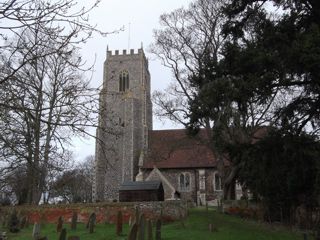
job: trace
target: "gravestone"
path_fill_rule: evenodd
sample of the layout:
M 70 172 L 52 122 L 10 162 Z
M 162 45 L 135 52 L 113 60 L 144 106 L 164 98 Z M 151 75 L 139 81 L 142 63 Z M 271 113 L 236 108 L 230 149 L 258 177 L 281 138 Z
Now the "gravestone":
M 122 232 L 122 227 L 123 223 L 122 212 L 120 211 L 118 211 L 116 225 L 116 234 L 119 236 Z
M 11 233 L 15 233 L 19 232 L 19 221 L 16 210 L 14 209 L 10 216 L 9 223 L 8 222 L 9 230 Z
M 42 212 L 40 218 L 39 223 L 40 221 L 41 228 L 44 228 L 46 225 L 46 216 L 45 212 Z
M 94 231 L 95 224 L 96 218 L 96 214 L 94 213 L 92 213 L 89 218 L 89 233 L 93 233 Z
M 135 240 L 137 239 L 137 235 L 138 227 L 137 223 L 134 223 L 131 228 L 128 236 L 128 240 Z
M 68 240 L 80 240 L 80 237 L 78 236 L 70 236 L 69 235 Z
M 135 211 L 135 215 L 134 222 L 138 224 L 140 216 L 140 213 L 139 208 L 140 207 L 136 206 Z
M 179 218 L 181 225 L 182 228 L 185 228 L 184 219 L 182 212 L 181 208 L 180 210 L 179 208 Z
M 58 219 L 56 230 L 57 232 L 61 232 L 62 231 L 63 223 L 63 219 L 61 215 Z
M 63 228 L 60 233 L 59 240 L 66 240 L 67 232 L 65 228 Z
M 87 222 L 86 227 L 88 230 L 90 223 L 91 219 L 95 218 L 94 219 L 95 221 L 96 216 L 94 212 L 90 214 L 88 219 Z
M 210 223 L 209 226 L 209 231 L 212 232 L 216 232 L 217 230 L 216 226 L 214 224 Z
M 150 219 L 147 221 L 147 240 L 153 240 L 152 227 L 152 223 Z
M 156 235 L 155 240 L 161 240 L 161 226 L 162 224 L 160 219 L 159 218 L 156 222 Z
M 132 216 L 130 214 L 129 221 L 129 223 L 128 224 L 130 228 L 132 225 Z
M 71 222 L 71 228 L 72 230 L 76 230 L 77 224 L 78 216 L 76 211 L 73 211 Z
M 27 225 L 27 218 L 28 217 L 24 216 L 21 218 L 20 225 L 21 230 L 22 229 L 26 227 Z
M 138 228 L 138 240 L 144 240 L 145 238 L 145 219 L 144 214 L 141 214 L 139 219 Z
M 35 223 L 33 227 L 32 236 L 33 239 L 36 240 L 40 237 L 40 225 L 39 223 Z

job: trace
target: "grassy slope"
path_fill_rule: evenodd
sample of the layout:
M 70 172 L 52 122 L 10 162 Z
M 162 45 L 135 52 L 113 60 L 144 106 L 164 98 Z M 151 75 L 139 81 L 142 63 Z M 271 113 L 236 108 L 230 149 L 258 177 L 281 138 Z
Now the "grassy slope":
M 303 239 L 300 234 L 290 232 L 283 228 L 273 228 L 265 224 L 258 223 L 254 221 L 245 220 L 235 217 L 217 213 L 209 210 L 209 217 L 207 217 L 205 211 L 202 209 L 194 209 L 185 223 L 185 228 L 183 229 L 181 223 L 175 223 L 165 226 L 164 227 L 164 240 L 182 239 L 209 240 L 213 239 L 218 240 L 272 240 L 288 240 Z M 213 223 L 219 231 L 211 233 L 208 230 L 208 223 Z
M 177 222 L 164 225 L 162 231 L 162 240 L 207 240 L 211 239 L 220 240 L 278 240 L 289 240 L 302 239 L 301 234 L 292 233 L 283 228 L 273 228 L 269 226 L 252 221 L 243 220 L 239 218 L 217 213 L 212 210 L 209 211 L 209 215 L 208 217 L 203 209 L 193 209 L 190 214 L 189 218 L 184 223 L 185 227 L 184 229 L 181 222 Z M 124 225 L 124 235 L 117 237 L 115 234 L 115 225 L 104 224 L 100 224 L 97 226 L 94 234 L 89 234 L 85 228 L 84 224 L 79 224 L 77 231 L 72 232 L 69 225 L 65 224 L 69 235 L 77 235 L 81 236 L 81 240 L 87 240 L 91 239 L 96 240 L 121 240 L 127 239 L 126 235 L 128 232 L 128 226 Z M 49 240 L 54 239 L 58 239 L 58 235 L 55 231 L 55 225 L 49 224 L 42 229 L 42 234 L 48 236 Z M 17 240 L 26 240 L 31 239 L 32 226 L 17 235 L 10 235 L 8 239 Z M 208 222 L 213 223 L 218 228 L 218 232 L 210 233 L 208 230 Z

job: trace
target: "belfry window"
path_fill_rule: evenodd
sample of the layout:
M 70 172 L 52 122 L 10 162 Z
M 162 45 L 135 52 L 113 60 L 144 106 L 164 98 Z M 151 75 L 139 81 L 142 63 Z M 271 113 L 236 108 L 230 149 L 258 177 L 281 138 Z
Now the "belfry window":
M 121 72 L 119 76 L 119 91 L 121 92 L 125 92 L 128 88 L 129 90 L 129 75 L 128 71 L 125 70 Z
M 179 185 L 180 191 L 190 191 L 190 174 L 188 173 L 181 173 L 179 176 Z

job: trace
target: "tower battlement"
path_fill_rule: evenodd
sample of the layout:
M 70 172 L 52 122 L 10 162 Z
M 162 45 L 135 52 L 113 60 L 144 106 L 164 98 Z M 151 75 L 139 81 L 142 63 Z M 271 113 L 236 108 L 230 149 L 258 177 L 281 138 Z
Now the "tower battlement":
M 133 57 L 139 58 L 140 55 L 143 59 L 144 59 L 148 70 L 148 60 L 145 55 L 142 47 L 136 50 L 134 49 L 130 49 L 130 51 L 128 51 L 125 49 L 121 50 L 123 51 L 116 50 L 112 51 L 107 48 L 106 57 L 108 59 L 112 61 L 116 61 L 118 60 L 123 61 L 121 60 L 127 59 Z
M 139 55 L 144 55 L 143 50 L 141 47 L 139 50 L 138 48 L 136 52 L 135 49 L 130 49 L 130 51 L 128 51 L 125 49 L 121 50 L 123 51 L 116 50 L 112 51 L 107 49 L 107 57 L 112 56 L 122 56 Z

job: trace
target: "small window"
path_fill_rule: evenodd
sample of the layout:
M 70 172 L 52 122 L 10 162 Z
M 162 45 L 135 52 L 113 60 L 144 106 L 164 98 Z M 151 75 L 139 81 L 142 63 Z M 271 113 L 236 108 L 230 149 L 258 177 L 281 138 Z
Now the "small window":
M 205 190 L 205 178 L 206 177 L 202 176 L 200 177 L 199 178 L 199 189 L 201 190 Z
M 190 175 L 189 173 L 181 173 L 179 176 L 179 185 L 180 191 L 190 191 L 190 184 L 191 186 L 190 181 L 191 183 Z
M 128 71 L 122 71 L 119 76 L 119 91 L 121 92 L 125 92 L 128 88 L 129 90 L 129 75 Z
M 222 184 L 220 174 L 219 176 L 218 172 L 215 172 L 214 175 L 214 185 L 213 183 L 214 187 L 214 191 L 221 191 L 222 189 Z

